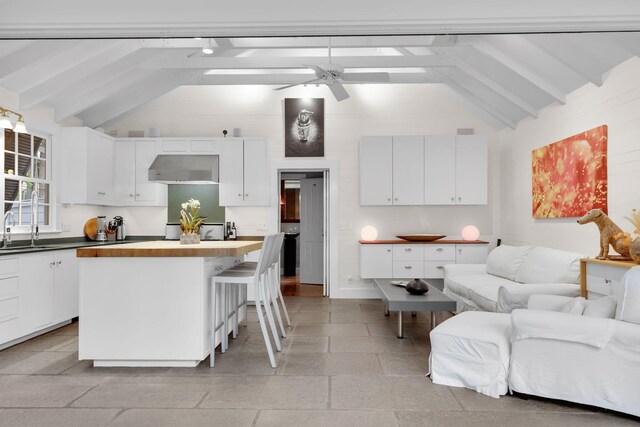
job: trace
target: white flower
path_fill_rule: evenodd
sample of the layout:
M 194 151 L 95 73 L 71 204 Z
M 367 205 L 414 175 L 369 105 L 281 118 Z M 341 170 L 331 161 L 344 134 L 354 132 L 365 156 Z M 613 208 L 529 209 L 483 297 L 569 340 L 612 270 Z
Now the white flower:
M 188 206 L 188 204 L 186 203 L 182 203 L 181 206 L 182 210 L 186 210 Z
M 200 204 L 199 200 L 191 199 L 190 198 L 189 202 L 192 206 L 192 207 L 196 208 L 200 208 Z

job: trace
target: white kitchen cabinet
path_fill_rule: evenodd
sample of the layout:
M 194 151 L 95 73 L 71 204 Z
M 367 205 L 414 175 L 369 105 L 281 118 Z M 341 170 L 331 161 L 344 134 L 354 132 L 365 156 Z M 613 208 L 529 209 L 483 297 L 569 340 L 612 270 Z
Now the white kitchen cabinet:
M 66 250 L 22 255 L 19 259 L 20 309 L 19 319 L 22 335 L 26 335 L 54 324 L 68 320 L 78 316 L 78 265 L 74 250 Z
M 268 206 L 267 143 L 264 139 L 234 139 L 228 138 L 220 142 L 220 205 L 227 206 Z
M 152 140 L 156 141 L 157 147 L 157 154 L 220 154 L 221 141 L 225 138 L 155 138 L 151 139 L 147 138 L 147 140 Z
M 421 136 L 392 136 L 393 144 L 393 164 L 392 168 L 393 196 L 393 205 L 424 205 L 424 138 Z
M 360 243 L 360 276 L 365 279 L 376 278 L 393 278 L 398 279 L 421 278 L 442 278 L 444 265 L 448 264 L 485 263 L 487 255 L 487 244 L 374 244 Z
M 155 159 L 157 142 L 153 139 L 128 140 L 116 140 L 115 145 L 115 181 L 116 205 L 121 206 L 167 206 L 167 185 L 151 182 L 148 178 L 148 169 Z
M 360 144 L 359 166 L 360 184 L 360 205 L 393 205 L 393 150 L 392 137 L 387 137 L 383 136 L 379 137 L 362 137 Z
M 424 164 L 425 168 L 424 195 L 425 205 L 481 205 L 487 203 L 487 142 L 486 137 L 478 135 L 460 135 L 456 136 L 425 136 Z
M 3 342 L 8 342 L 18 337 L 20 332 L 19 323 L 19 297 L 18 258 L 6 257 L 0 258 L 0 349 Z
M 115 204 L 114 182 L 114 139 L 108 136 L 89 128 L 61 128 L 60 133 L 55 145 L 57 152 L 64 159 L 63 163 L 70 166 L 60 169 L 60 202 L 65 203 L 90 204 L 111 206 Z
M 392 245 L 380 244 L 360 244 L 360 276 L 363 278 L 382 278 L 393 277 L 393 266 Z
M 455 263 L 460 264 L 485 264 L 487 257 L 487 245 L 480 244 L 476 245 L 472 244 L 465 244 L 463 245 L 456 245 L 456 254 Z
M 487 204 L 488 151 L 486 137 L 478 135 L 460 135 L 456 137 L 456 171 L 455 175 L 456 189 L 456 204 L 461 205 L 480 205 Z
M 363 137 L 360 143 L 360 205 L 424 205 L 424 161 L 423 157 L 424 145 L 424 138 L 420 136 L 395 136 L 391 137 Z

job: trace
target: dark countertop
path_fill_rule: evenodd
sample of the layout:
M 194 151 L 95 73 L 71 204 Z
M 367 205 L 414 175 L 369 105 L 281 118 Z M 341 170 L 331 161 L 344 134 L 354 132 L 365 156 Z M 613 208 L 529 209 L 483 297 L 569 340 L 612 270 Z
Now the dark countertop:
M 109 240 L 105 242 L 90 241 L 83 237 L 67 238 L 39 239 L 35 243 L 35 248 L 29 247 L 30 241 L 28 240 L 13 241 L 10 245 L 8 249 L 0 248 L 0 256 L 16 255 L 52 251 L 74 249 L 88 247 L 116 245 L 147 241 L 162 240 L 165 236 L 129 236 L 123 241 Z

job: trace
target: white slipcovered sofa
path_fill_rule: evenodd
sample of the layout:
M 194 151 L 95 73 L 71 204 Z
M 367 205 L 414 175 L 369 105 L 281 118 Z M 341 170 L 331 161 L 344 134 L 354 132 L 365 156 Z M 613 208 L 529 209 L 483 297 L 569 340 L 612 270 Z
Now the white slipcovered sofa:
M 469 388 L 496 398 L 510 391 L 602 407 L 640 417 L 640 308 L 640 266 L 629 269 L 618 287 L 613 289 L 613 296 L 595 300 L 548 295 L 531 295 L 528 309 L 516 309 L 511 314 L 472 312 L 461 313 L 437 326 L 431 333 L 432 351 L 430 357 L 430 374 L 434 383 Z
M 559 295 L 572 297 L 580 295 L 579 280 L 581 254 L 543 247 L 531 246 L 513 246 L 503 245 L 496 248 L 489 254 L 486 264 L 450 264 L 444 266 L 444 294 L 457 301 L 457 312 L 473 310 L 497 311 L 498 289 L 502 286 L 511 294 L 522 296 L 537 294 Z

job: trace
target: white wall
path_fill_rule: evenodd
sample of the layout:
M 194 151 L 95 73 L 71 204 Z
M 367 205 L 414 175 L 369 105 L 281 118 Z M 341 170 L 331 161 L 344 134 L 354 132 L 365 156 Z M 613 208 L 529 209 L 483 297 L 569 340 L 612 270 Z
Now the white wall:
M 496 131 L 471 113 L 444 85 L 354 85 L 347 88 L 352 98 L 340 103 L 336 102 L 326 87 L 299 87 L 279 93 L 266 86 L 188 86 L 179 88 L 163 96 L 107 130 L 117 131 L 119 136 L 126 136 L 130 130 L 142 130 L 146 132 L 152 127 L 159 128 L 162 136 L 221 136 L 223 129 L 241 128 L 244 136 L 266 136 L 270 143 L 272 160 L 284 160 L 283 97 L 325 97 L 325 158 L 340 160 L 339 196 L 339 220 L 346 228 L 339 235 L 340 283 L 349 288 L 366 288 L 370 285 L 360 281 L 358 275 L 358 242 L 361 228 L 370 223 L 379 229 L 381 238 L 393 238 L 396 234 L 412 232 L 438 232 L 456 238 L 464 224 L 475 223 L 481 230 L 481 238 L 494 241 L 497 234 L 495 216 L 498 201 L 497 176 L 492 172 L 498 167 Z M 367 135 L 455 134 L 458 128 L 474 128 L 477 134 L 488 135 L 490 142 L 490 178 L 489 205 L 474 207 L 360 207 L 358 200 L 358 144 L 360 136 Z M 227 208 L 227 221 L 235 221 L 240 235 L 262 235 L 267 222 L 269 209 L 278 208 L 275 203 L 272 208 Z
M 501 236 L 505 243 L 518 245 L 525 244 L 541 245 L 576 251 L 592 256 L 598 255 L 599 247 L 599 233 L 595 224 L 578 225 L 575 218 L 559 219 L 533 219 L 531 199 L 531 151 L 535 149 L 603 124 L 608 124 L 609 216 L 626 231 L 633 232 L 633 226 L 622 217 L 630 215 L 632 207 L 640 209 L 640 100 L 640 59 L 635 57 L 613 69 L 605 77 L 602 87 L 588 84 L 568 95 L 565 105 L 553 105 L 542 110 L 538 118 L 521 122 L 515 130 L 500 131 L 501 185 Z

